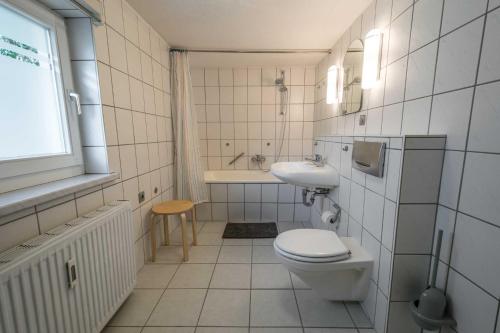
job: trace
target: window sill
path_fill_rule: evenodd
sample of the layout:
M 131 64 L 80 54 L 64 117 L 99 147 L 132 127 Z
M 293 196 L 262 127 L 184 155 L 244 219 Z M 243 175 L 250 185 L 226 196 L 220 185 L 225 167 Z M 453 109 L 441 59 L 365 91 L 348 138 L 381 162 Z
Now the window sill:
M 38 185 L 0 194 L 0 216 L 4 216 L 54 199 L 112 181 L 119 178 L 119 173 L 113 173 L 109 174 L 86 174 Z

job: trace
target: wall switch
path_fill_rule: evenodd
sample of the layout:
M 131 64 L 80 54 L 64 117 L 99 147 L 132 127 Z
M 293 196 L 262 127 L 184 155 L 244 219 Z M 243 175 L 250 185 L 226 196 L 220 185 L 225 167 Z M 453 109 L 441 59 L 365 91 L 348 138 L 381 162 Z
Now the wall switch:
M 139 203 L 143 202 L 145 199 L 145 192 L 143 191 L 139 192 L 138 195 Z

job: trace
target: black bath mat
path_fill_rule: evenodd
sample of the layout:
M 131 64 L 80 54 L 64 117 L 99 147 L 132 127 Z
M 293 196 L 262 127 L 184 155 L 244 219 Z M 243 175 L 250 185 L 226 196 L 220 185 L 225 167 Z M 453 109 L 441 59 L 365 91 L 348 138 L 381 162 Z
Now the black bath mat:
M 273 238 L 278 235 L 278 231 L 276 225 L 277 224 L 273 222 L 265 223 L 249 223 L 244 222 L 240 223 L 227 223 L 224 231 L 223 238 Z

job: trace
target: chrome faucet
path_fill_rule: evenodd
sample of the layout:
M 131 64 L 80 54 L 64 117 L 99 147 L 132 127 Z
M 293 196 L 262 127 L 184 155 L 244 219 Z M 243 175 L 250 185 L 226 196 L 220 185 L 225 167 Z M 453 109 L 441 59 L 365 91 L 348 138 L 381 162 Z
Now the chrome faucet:
M 307 158 L 306 156 L 305 160 L 308 161 L 312 162 L 315 165 L 319 167 L 323 167 L 324 166 L 326 161 L 323 157 L 323 156 L 319 154 L 315 154 L 314 157 L 315 158 Z

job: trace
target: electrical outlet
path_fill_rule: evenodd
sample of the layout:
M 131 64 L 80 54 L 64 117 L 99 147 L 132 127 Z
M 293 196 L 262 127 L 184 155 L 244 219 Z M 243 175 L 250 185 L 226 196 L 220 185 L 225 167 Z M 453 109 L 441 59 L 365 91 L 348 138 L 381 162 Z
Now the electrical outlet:
M 359 126 L 365 126 L 366 122 L 366 115 L 360 115 L 359 118 Z
M 139 203 L 143 202 L 145 199 L 145 192 L 143 191 L 139 192 L 138 195 Z

